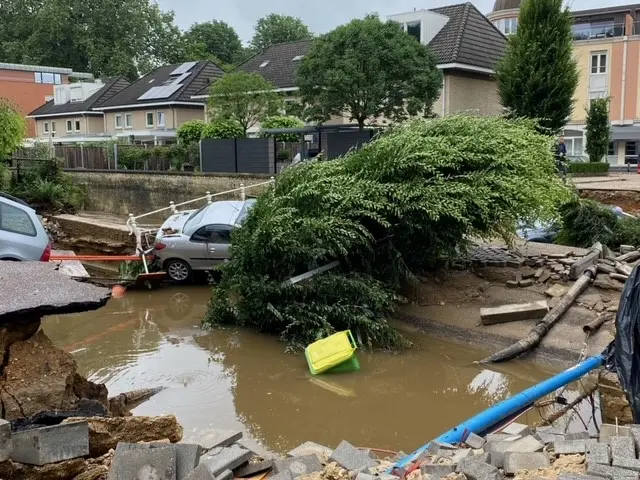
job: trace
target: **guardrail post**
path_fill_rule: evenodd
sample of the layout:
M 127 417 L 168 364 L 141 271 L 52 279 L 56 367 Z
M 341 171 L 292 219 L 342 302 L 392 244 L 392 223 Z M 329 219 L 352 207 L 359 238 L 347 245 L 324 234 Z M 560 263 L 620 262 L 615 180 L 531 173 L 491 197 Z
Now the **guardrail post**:
M 273 176 L 270 177 L 270 182 L 273 184 L 275 184 L 275 177 Z
M 210 192 L 208 190 L 206 193 L 207 203 L 208 205 L 212 204 L 212 196 Z
M 114 169 L 117 170 L 118 170 L 118 144 L 116 143 L 114 143 Z
M 246 200 L 246 191 L 244 183 L 241 183 L 240 186 L 240 192 L 241 200 L 244 201 Z
M 176 207 L 174 202 L 172 200 L 170 203 L 170 207 L 173 214 L 177 214 L 178 212 L 177 208 Z
M 136 220 L 133 214 L 131 212 L 129 215 L 129 223 L 132 229 L 134 234 L 137 232 L 137 227 Z

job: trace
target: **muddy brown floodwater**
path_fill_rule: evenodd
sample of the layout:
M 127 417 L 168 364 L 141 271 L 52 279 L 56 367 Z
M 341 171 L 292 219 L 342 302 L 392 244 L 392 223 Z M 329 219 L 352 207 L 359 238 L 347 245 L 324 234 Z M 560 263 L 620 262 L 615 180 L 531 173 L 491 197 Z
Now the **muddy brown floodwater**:
M 359 352 L 361 370 L 356 373 L 312 378 L 308 373 L 304 356 L 284 353 L 285 345 L 274 338 L 235 328 L 205 332 L 199 329 L 210 296 L 208 287 L 168 288 L 151 292 L 130 292 L 123 298 L 110 300 L 107 306 L 95 312 L 47 318 L 43 323 L 45 332 L 57 346 L 73 354 L 79 365 L 79 371 L 93 381 L 106 383 L 111 395 L 139 388 L 162 386 L 167 388 L 133 412 L 142 415 L 175 414 L 184 427 L 185 440 L 199 441 L 213 428 L 233 428 L 242 430 L 249 446 L 284 453 L 307 439 L 333 446 L 345 438 L 355 444 L 393 450 L 411 451 L 482 409 L 547 377 L 554 372 L 527 362 L 511 362 L 504 367 L 490 369 L 473 365 L 473 361 L 484 357 L 487 352 L 447 342 L 413 331 L 407 333 L 416 344 L 416 348 L 398 354 Z M 534 421 L 539 418 L 533 410 L 524 420 Z

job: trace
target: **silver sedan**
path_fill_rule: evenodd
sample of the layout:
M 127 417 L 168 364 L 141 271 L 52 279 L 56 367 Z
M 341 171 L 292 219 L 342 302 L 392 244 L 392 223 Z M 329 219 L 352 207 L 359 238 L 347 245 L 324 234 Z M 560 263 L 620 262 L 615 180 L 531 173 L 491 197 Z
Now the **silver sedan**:
M 24 202 L 7 194 L 0 193 L 0 260 L 27 261 L 49 261 L 52 248 L 49 237 L 35 211 Z
M 239 227 L 256 200 L 252 199 L 244 201 L 223 201 L 215 202 L 200 209 L 177 213 L 168 218 L 157 233 L 154 248 L 154 253 L 159 259 L 169 278 L 176 283 L 187 283 L 191 278 L 194 270 L 211 270 L 215 265 L 227 260 L 230 255 L 231 233 L 233 229 Z

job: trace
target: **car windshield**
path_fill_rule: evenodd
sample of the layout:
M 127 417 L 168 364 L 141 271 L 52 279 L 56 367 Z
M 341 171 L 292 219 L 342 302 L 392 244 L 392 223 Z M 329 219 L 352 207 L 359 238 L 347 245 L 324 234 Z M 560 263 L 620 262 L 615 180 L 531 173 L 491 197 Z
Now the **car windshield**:
M 198 225 L 202 220 L 205 214 L 205 210 L 211 205 L 206 205 L 200 209 L 191 214 L 191 215 L 187 220 L 183 226 L 183 231 L 187 230 L 188 226 L 192 224 Z
M 249 211 L 254 205 L 256 201 L 255 199 L 250 199 L 252 200 L 247 200 L 244 204 L 236 220 L 236 225 L 241 225 L 244 221 Z

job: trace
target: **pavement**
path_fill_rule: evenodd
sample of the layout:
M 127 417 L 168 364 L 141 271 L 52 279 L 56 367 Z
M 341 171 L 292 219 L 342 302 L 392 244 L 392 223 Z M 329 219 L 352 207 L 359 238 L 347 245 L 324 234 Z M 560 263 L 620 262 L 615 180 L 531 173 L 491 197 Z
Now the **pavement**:
M 613 173 L 605 177 L 577 177 L 572 180 L 578 190 L 597 190 L 620 191 L 640 191 L 640 175 L 634 172 L 632 173 L 620 173 L 622 174 Z

